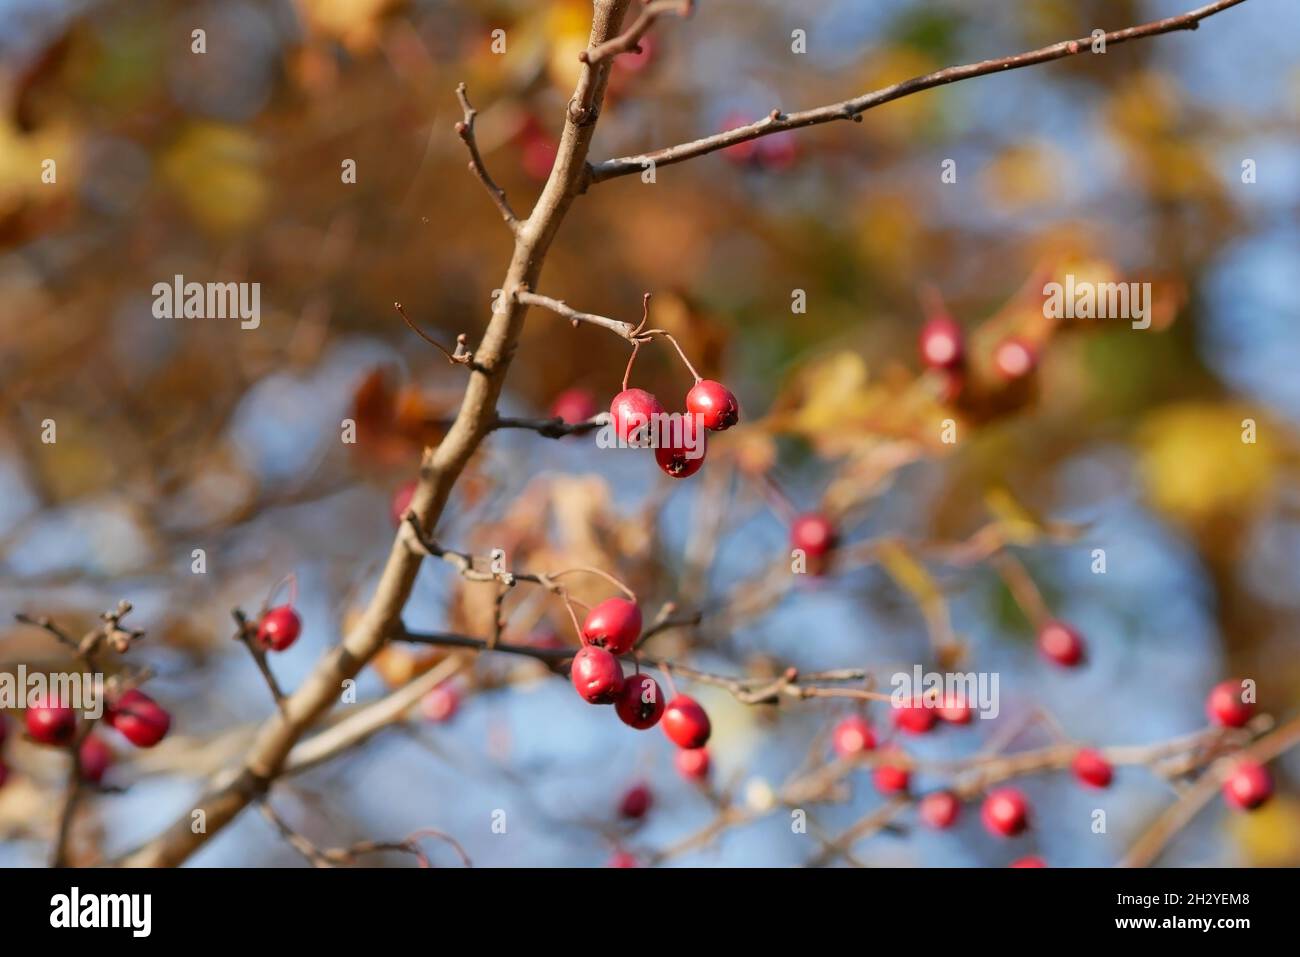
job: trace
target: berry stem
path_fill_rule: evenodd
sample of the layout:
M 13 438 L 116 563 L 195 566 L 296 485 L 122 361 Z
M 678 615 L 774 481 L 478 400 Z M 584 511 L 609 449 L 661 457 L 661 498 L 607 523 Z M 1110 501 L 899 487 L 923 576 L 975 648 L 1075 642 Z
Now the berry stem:
M 659 337 L 666 338 L 673 346 L 696 383 L 702 379 L 674 337 L 668 331 L 661 329 L 651 329 L 639 334 L 641 338 L 648 339 L 652 337 Z
M 641 345 L 641 340 L 634 339 L 633 341 L 631 354 L 626 367 L 622 382 L 622 390 L 626 392 L 629 387 L 629 380 L 633 365 Z
M 759 485 L 764 499 L 785 524 L 790 525 L 798 515 L 797 510 L 789 498 L 772 477 L 770 473 L 766 471 L 758 474 Z
M 1013 598 L 1025 614 L 1033 628 L 1037 630 L 1050 620 L 1052 616 L 1038 588 L 1022 563 L 1008 552 L 1002 551 L 991 557 L 991 562 L 1011 593 Z
M 633 590 L 620 580 L 609 573 L 597 568 L 589 566 L 576 566 L 552 573 L 548 573 L 546 577 L 553 580 L 574 573 L 585 573 L 597 575 L 611 583 L 626 595 L 633 602 L 637 602 L 637 595 Z

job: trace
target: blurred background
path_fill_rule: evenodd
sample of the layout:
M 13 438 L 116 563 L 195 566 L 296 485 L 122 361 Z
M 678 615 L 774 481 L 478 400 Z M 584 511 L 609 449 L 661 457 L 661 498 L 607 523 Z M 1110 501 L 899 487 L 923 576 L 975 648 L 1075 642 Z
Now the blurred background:
M 641 452 L 598 450 L 593 439 L 495 433 L 467 470 L 437 531 L 444 544 L 478 552 L 501 546 L 518 569 L 597 565 L 623 576 L 652 610 L 667 601 L 717 614 L 655 639 L 650 651 L 731 675 L 786 665 L 894 670 L 951 664 L 1001 675 L 1001 717 L 908 742 L 922 758 L 970 755 L 1004 724 L 1044 707 L 1079 741 L 1142 745 L 1201 728 L 1207 689 L 1234 674 L 1258 680 L 1262 711 L 1287 717 L 1300 701 L 1299 307 L 1291 286 L 1300 257 L 1300 7 L 1285 0 L 1251 0 L 1188 31 L 935 90 L 765 146 L 598 184 L 576 203 L 550 253 L 540 291 L 588 311 L 639 321 L 642 292 L 705 375 L 724 379 L 742 400 L 742 426 L 716 438 L 700 474 L 674 483 Z M 48 636 L 11 623 L 14 611 L 49 615 L 76 632 L 125 597 L 148 636 L 128 657 L 155 670 L 148 692 L 174 712 L 173 735 L 148 753 L 113 740 L 118 760 L 78 825 L 77 860 L 96 861 L 136 845 L 189 808 L 204 774 L 235 759 L 273 706 L 252 662 L 233 638 L 232 607 L 252 613 L 292 574 L 305 635 L 272 665 L 292 688 L 365 603 L 394 534 L 389 503 L 456 409 L 466 376 L 402 324 L 393 302 L 444 343 L 481 334 L 510 252 L 510 234 L 465 165 L 454 86 L 467 82 L 487 163 L 522 215 L 544 182 L 590 24 L 590 3 L 456 0 L 0 1 L 0 663 L 68 668 Z M 626 728 L 534 663 L 489 656 L 463 662 L 454 717 L 410 722 L 273 792 L 278 813 L 323 846 L 435 827 L 457 838 L 477 865 L 602 865 L 619 848 L 650 861 L 714 820 L 716 795 L 678 777 L 664 736 Z M 767 113 L 829 103 L 909 76 L 1182 12 L 1192 0 L 804 0 L 702 0 L 692 20 L 661 20 L 642 55 L 619 60 L 591 154 L 594 161 L 685 141 Z M 1060 773 L 1027 779 L 1037 827 L 1012 843 L 988 837 L 974 815 L 939 835 L 903 820 L 855 849 L 873 865 L 996 866 L 1033 852 L 1055 866 L 1111 865 L 1175 796 L 1140 767 L 1091 794 Z M 716 688 L 691 688 L 713 715 L 713 787 L 753 807 L 825 745 L 824 731 L 852 708 L 832 700 L 747 708 Z M 628 351 L 617 337 L 533 309 L 502 400 L 506 414 L 544 418 L 565 389 L 584 389 L 601 409 L 619 388 Z M 1279 796 L 1253 816 L 1211 805 L 1172 845 L 1163 864 L 1300 864 L 1300 755 L 1274 764 Z M 0 800 L 0 865 L 44 863 L 65 759 L 8 735 Z M 1080 628 L 1091 652 L 1086 668 L 1061 672 L 1039 658 L 1025 614 L 987 561 L 943 558 L 987 526 L 1009 538 L 1052 611 Z M 788 562 L 787 531 L 769 482 L 798 508 L 835 515 L 847 547 L 882 537 L 901 543 L 887 561 L 845 562 L 826 576 L 770 587 L 769 569 Z M 779 811 L 662 858 L 666 865 L 800 865 L 817 850 Z M 1064 276 L 1154 284 L 1152 328 L 1112 320 L 1044 321 L 1041 284 Z M 426 562 L 405 618 L 409 627 L 487 634 L 493 593 Z M 186 280 L 261 283 L 261 324 L 154 317 L 152 286 Z M 922 374 L 916 335 L 937 297 L 969 334 L 975 372 L 960 394 Z M 297 864 L 301 859 L 254 810 L 192 858 L 205 865 Z M 518 641 L 575 641 L 562 605 L 512 593 L 506 635 Z M 432 665 L 441 655 L 394 647 L 361 676 L 359 698 L 372 699 Z M 632 380 L 678 406 L 690 381 L 669 349 L 644 348 Z M 880 802 L 863 771 L 835 801 L 807 809 L 821 831 L 839 832 Z M 990 348 L 1014 333 L 1041 358 L 1031 379 L 1004 389 L 988 373 Z M 656 804 L 640 823 L 618 820 L 619 794 L 646 780 Z M 1091 832 L 1092 808 L 1108 810 L 1108 834 Z M 595 579 L 576 590 L 589 602 L 609 594 Z M 437 865 L 457 863 L 448 847 L 427 845 Z M 347 417 L 359 423 L 356 445 L 339 441 Z M 944 418 L 957 422 L 956 444 L 939 440 Z M 790 52 L 794 29 L 807 31 L 807 53 Z M 495 809 L 508 813 L 507 835 L 490 829 Z

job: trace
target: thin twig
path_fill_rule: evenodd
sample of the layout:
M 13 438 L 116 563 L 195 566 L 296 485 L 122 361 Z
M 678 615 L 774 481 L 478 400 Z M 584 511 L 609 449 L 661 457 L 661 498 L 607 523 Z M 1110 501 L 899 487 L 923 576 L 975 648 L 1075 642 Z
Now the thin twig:
M 641 12 L 629 28 L 617 37 L 579 53 L 579 60 L 590 65 L 595 65 L 606 59 L 628 52 L 641 52 L 639 41 L 659 17 L 665 15 L 674 15 L 684 18 L 689 17 L 693 11 L 694 4 L 693 0 L 644 0 L 644 5 Z
M 474 124 L 477 112 L 469 102 L 465 85 L 462 81 L 456 88 L 456 94 L 463 112 L 463 119 L 455 124 L 455 131 L 465 145 L 470 157 L 469 168 L 478 178 L 497 206 L 508 226 L 514 231 L 518 231 L 518 220 L 506 197 L 504 190 L 496 184 L 488 172 L 478 148 L 475 135 Z

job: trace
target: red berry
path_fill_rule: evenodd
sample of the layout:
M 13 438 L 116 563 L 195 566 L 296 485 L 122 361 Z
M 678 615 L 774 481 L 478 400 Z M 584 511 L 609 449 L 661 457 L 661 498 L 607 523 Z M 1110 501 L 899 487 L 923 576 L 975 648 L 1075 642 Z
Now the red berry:
M 1047 658 L 1057 664 L 1066 667 L 1072 667 L 1081 663 L 1085 656 L 1085 646 L 1082 638 L 1076 630 L 1064 622 L 1053 620 L 1043 625 L 1038 634 L 1038 646 L 1041 653 Z
M 645 816 L 653 804 L 652 793 L 646 784 L 637 784 L 627 790 L 620 800 L 619 809 L 620 816 L 630 819 L 639 819 Z
M 668 738 L 680 747 L 692 750 L 702 748 L 707 742 L 711 733 L 711 726 L 707 713 L 695 700 L 685 695 L 678 695 L 667 704 L 662 719 L 662 725 Z
M 956 820 L 960 810 L 960 801 L 951 793 L 944 790 L 927 794 L 919 802 L 918 810 L 920 817 L 924 823 L 933 828 L 941 830 L 949 828 Z
M 842 758 L 850 758 L 875 748 L 876 740 L 872 729 L 866 720 L 860 716 L 854 715 L 841 720 L 834 728 L 832 738 L 834 750 Z
M 28 734 L 36 743 L 60 746 L 69 744 L 75 735 L 77 722 L 75 712 L 71 708 L 63 706 L 57 698 L 51 698 L 26 709 L 25 714 L 25 723 Z
M 1218 725 L 1229 727 L 1240 727 L 1246 724 L 1253 715 L 1255 708 L 1254 702 L 1243 701 L 1241 681 L 1233 679 L 1221 683 L 1212 688 L 1206 703 L 1206 711 L 1211 720 Z
M 790 534 L 792 548 L 802 550 L 809 559 L 819 559 L 825 557 L 835 545 L 837 536 L 834 527 L 826 517 L 818 513 L 809 513 L 797 517 L 792 524 Z
M 923 362 L 929 367 L 944 370 L 954 370 L 961 366 L 963 359 L 963 337 L 962 330 L 955 321 L 944 315 L 927 321 L 920 332 L 920 350 Z
M 80 773 L 83 780 L 93 784 L 99 784 L 112 761 L 112 752 L 102 738 L 92 733 L 84 738 L 79 748 L 79 759 Z
M 758 163 L 765 169 L 778 171 L 788 169 L 798 161 L 799 147 L 795 134 L 789 130 L 763 136 L 757 140 Z
M 595 398 L 589 390 L 581 388 L 571 388 L 563 391 L 554 399 L 550 412 L 552 418 L 558 418 L 570 426 L 589 420 L 597 414 L 598 410 Z
M 969 704 L 963 700 L 962 696 L 956 695 L 947 695 L 940 706 L 934 709 L 937 717 L 948 723 L 964 725 L 972 722 L 973 710 Z
M 911 704 L 893 707 L 893 722 L 896 727 L 909 734 L 923 734 L 929 732 L 935 725 L 937 718 L 935 710 L 926 706 L 921 699 L 915 699 Z
M 686 397 L 686 406 L 687 410 L 703 417 L 703 423 L 706 429 L 717 431 L 726 430 L 738 422 L 740 412 L 738 403 L 733 393 L 720 383 L 712 380 L 702 379 L 691 388 Z
M 679 774 L 688 779 L 695 780 L 702 780 L 707 778 L 710 772 L 711 765 L 709 752 L 705 747 L 695 749 L 680 749 L 676 752 L 674 761 Z
M 580 649 L 573 658 L 571 669 L 571 679 L 575 688 L 584 699 L 593 704 L 612 704 L 623 687 L 623 678 L 621 668 L 616 658 L 605 649 L 587 645 Z
M 171 719 L 169 713 L 143 692 L 137 689 L 130 689 L 117 698 L 106 710 L 105 721 L 138 747 L 148 748 L 157 744 L 168 733 Z
M 450 720 L 458 710 L 461 696 L 454 685 L 444 683 L 435 687 L 425 694 L 421 700 L 421 712 L 426 719 L 435 723 L 441 723 Z
M 993 359 L 996 370 L 1004 379 L 1011 380 L 1022 378 L 1032 372 L 1037 362 L 1037 355 L 1033 347 L 1026 341 L 1018 337 L 1011 337 L 1000 342 L 995 350 Z
M 263 648 L 273 651 L 284 651 L 295 642 L 301 633 L 301 619 L 291 605 L 281 605 L 266 611 L 258 625 L 257 639 Z
M 670 431 L 655 444 L 655 456 L 657 464 L 669 477 L 684 478 L 693 475 L 702 467 L 707 449 L 707 432 L 700 426 L 701 418 L 692 414 L 676 416 Z
M 618 851 L 608 861 L 607 866 L 613 868 L 636 868 L 641 865 L 635 856 L 625 851 Z
M 873 782 L 878 791 L 884 794 L 890 794 L 906 792 L 910 782 L 910 771 L 903 763 L 883 763 L 876 766 L 873 773 Z
M 1265 767 L 1253 761 L 1241 759 L 1233 768 L 1223 785 L 1223 792 L 1225 799 L 1230 805 L 1242 810 L 1252 810 L 1260 806 L 1271 797 L 1274 787 L 1272 777 Z
M 1014 868 L 1046 868 L 1047 864 L 1041 857 L 1034 855 L 1030 855 L 1018 859 L 1010 864 L 1009 867 Z
M 606 649 L 614 655 L 621 655 L 632 649 L 641 632 L 642 618 L 638 605 L 633 601 L 618 596 L 604 600 L 593 607 L 586 616 L 582 629 L 582 640 L 585 644 Z
M 1105 788 L 1109 786 L 1112 780 L 1113 772 L 1112 766 L 1098 751 L 1086 748 L 1078 750 L 1071 764 L 1074 775 L 1082 782 L 1096 788 Z
M 615 709 L 618 716 L 623 723 L 639 730 L 645 730 L 657 724 L 664 711 L 664 702 L 658 683 L 647 674 L 637 674 L 626 679 L 624 685 L 615 702 Z
M 992 833 L 1008 837 L 1018 835 L 1026 829 L 1028 822 L 1028 804 L 1022 793 L 1014 788 L 1001 788 L 989 793 L 983 804 L 981 815 L 985 827 Z
M 395 490 L 390 505 L 390 515 L 394 527 L 399 527 L 410 507 L 418 482 L 417 480 L 409 480 L 401 485 Z
M 758 155 L 758 142 L 751 139 L 725 147 L 721 152 L 726 159 L 739 165 L 745 165 L 755 160 Z M 738 113 L 731 113 L 724 118 L 722 126 L 724 131 L 728 131 L 749 125 L 753 121 L 748 117 Z
M 612 400 L 610 408 L 611 420 L 618 438 L 623 443 L 633 447 L 649 447 L 651 440 L 655 418 L 664 414 L 664 409 L 655 396 L 644 390 L 632 388 L 619 393 Z

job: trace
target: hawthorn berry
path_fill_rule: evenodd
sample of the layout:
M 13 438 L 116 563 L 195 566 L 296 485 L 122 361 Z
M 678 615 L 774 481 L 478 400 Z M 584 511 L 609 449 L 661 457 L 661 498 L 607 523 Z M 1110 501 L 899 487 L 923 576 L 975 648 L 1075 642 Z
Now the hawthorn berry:
M 930 827 L 941 830 L 946 829 L 954 824 L 960 812 L 960 801 L 949 791 L 936 791 L 925 795 L 919 802 L 918 811 L 921 820 Z
M 301 632 L 301 619 L 292 606 L 286 604 L 269 609 L 262 617 L 258 625 L 257 640 L 264 649 L 278 652 L 288 649 L 298 638 Z
M 723 156 L 729 161 L 737 165 L 748 165 L 758 157 L 758 142 L 752 139 L 730 145 L 721 151 Z M 724 119 L 722 125 L 724 131 L 728 131 L 749 125 L 753 120 L 742 114 L 738 113 L 730 113 Z
M 1233 807 L 1244 810 L 1255 810 L 1271 797 L 1274 787 L 1271 775 L 1265 767 L 1253 761 L 1243 759 L 1237 762 L 1224 782 L 1223 793 L 1226 801 Z
M 797 517 L 791 525 L 790 536 L 792 548 L 802 550 L 807 557 L 812 560 L 823 559 L 834 548 L 837 538 L 836 531 L 830 520 L 820 513 L 807 513 Z
M 1009 866 L 1011 868 L 1046 868 L 1047 864 L 1042 858 L 1036 855 L 1029 855 L 1012 862 Z
M 873 782 L 877 790 L 884 794 L 892 794 L 906 792 L 910 783 L 910 772 L 904 763 L 882 763 L 875 767 L 873 773 Z
M 973 714 L 973 708 L 959 695 L 947 695 L 939 706 L 934 709 L 938 718 L 946 722 L 954 724 L 965 725 L 971 722 Z
M 688 411 L 702 417 L 705 428 L 712 431 L 723 431 L 738 423 L 740 412 L 739 405 L 733 393 L 720 383 L 713 380 L 700 379 L 689 391 L 686 397 L 686 407 Z
M 919 698 L 906 705 L 893 707 L 893 724 L 899 729 L 909 734 L 923 734 L 929 732 L 935 725 L 937 718 L 935 710 L 926 706 L 924 702 Z
M 618 393 L 611 402 L 610 409 L 611 420 L 619 440 L 631 447 L 648 447 L 651 443 L 651 434 L 655 418 L 664 414 L 664 410 L 656 396 L 644 390 L 633 388 Z
M 1014 380 L 1022 378 L 1032 372 L 1037 362 L 1037 355 L 1033 346 L 1023 339 L 1014 336 L 1001 341 L 995 349 L 993 359 L 995 370 L 1006 380 Z
M 581 636 L 584 644 L 606 649 L 614 655 L 624 654 L 632 648 L 640 635 L 642 626 L 642 615 L 636 602 L 620 597 L 613 597 L 600 602 L 589 611 L 582 626 Z
M 1022 833 L 1028 825 L 1028 804 L 1022 793 L 1015 788 L 1000 788 L 989 793 L 984 801 L 981 812 L 982 821 L 988 830 L 997 835 L 1009 837 Z
M 920 351 L 923 362 L 929 367 L 941 370 L 956 370 L 962 365 L 964 355 L 962 330 L 954 320 L 946 316 L 938 316 L 924 323 L 920 335 Z
M 1073 667 L 1081 663 L 1085 656 L 1085 645 L 1079 632 L 1071 626 L 1058 620 L 1051 620 L 1042 625 L 1038 633 L 1037 640 L 1039 650 L 1049 660 L 1063 667 Z
M 680 775 L 691 780 L 702 780 L 707 778 L 710 772 L 711 765 L 710 756 L 707 748 L 697 748 L 695 749 L 679 749 L 676 753 L 674 759 L 675 766 Z
M 630 853 L 625 851 L 618 851 L 607 861 L 607 866 L 613 868 L 638 868 L 640 864 L 636 857 Z
M 627 790 L 620 799 L 619 808 L 619 813 L 622 817 L 635 820 L 644 817 L 653 804 L 653 796 L 648 786 L 643 783 L 638 783 Z
M 418 481 L 413 479 L 402 484 L 395 490 L 390 503 L 390 515 L 394 528 L 399 527 L 411 505 Z
M 589 420 L 598 413 L 598 408 L 595 398 L 589 390 L 575 387 L 564 390 L 558 394 L 551 405 L 550 414 L 552 418 L 558 418 L 570 426 Z
M 1109 786 L 1113 777 L 1113 767 L 1097 750 L 1086 748 L 1079 750 L 1075 755 L 1071 763 L 1072 772 L 1081 782 L 1096 788 L 1105 788 Z
M 623 723 L 639 730 L 645 730 L 658 723 L 664 711 L 664 702 L 658 683 L 649 675 L 638 673 L 626 679 L 615 701 L 615 709 L 618 716 Z
M 78 750 L 78 761 L 82 779 L 93 784 L 99 784 L 112 761 L 112 752 L 100 736 L 92 733 L 87 735 L 83 740 Z
M 25 723 L 28 734 L 36 743 L 59 746 L 70 744 L 76 732 L 76 715 L 72 708 L 63 706 L 58 698 L 50 697 L 25 710 Z
M 691 750 L 702 748 L 707 742 L 711 733 L 711 726 L 707 713 L 695 700 L 685 695 L 677 695 L 666 706 L 662 719 L 662 726 L 667 737 L 681 748 Z
M 857 714 L 842 719 L 835 727 L 832 734 L 832 741 L 835 752 L 840 758 L 850 758 L 875 748 L 876 740 L 873 730 L 865 719 Z
M 582 698 L 592 704 L 611 704 L 616 700 L 624 684 L 621 667 L 615 657 L 603 648 L 585 644 L 574 656 L 571 667 L 571 681 Z
M 121 695 L 106 708 L 105 721 L 135 745 L 144 748 L 153 747 L 166 735 L 170 727 L 171 715 L 150 697 L 138 689 L 130 689 Z
M 678 416 L 677 423 L 666 438 L 655 445 L 655 460 L 663 472 L 674 478 L 686 478 L 696 473 L 703 465 L 707 449 L 707 432 L 700 427 L 701 417 L 691 414 Z
M 435 687 L 425 694 L 421 700 L 421 712 L 426 719 L 435 723 L 441 723 L 450 720 L 458 710 L 460 703 L 460 694 L 454 685 L 444 683 Z
M 757 143 L 758 164 L 765 169 L 779 171 L 788 169 L 796 164 L 799 156 L 799 146 L 796 136 L 790 131 L 783 131 L 760 138 Z
M 1255 704 L 1244 700 L 1242 694 L 1242 682 L 1235 678 L 1221 683 L 1212 688 L 1206 702 L 1206 713 L 1215 724 L 1227 727 L 1240 727 L 1245 725 L 1254 714 Z

